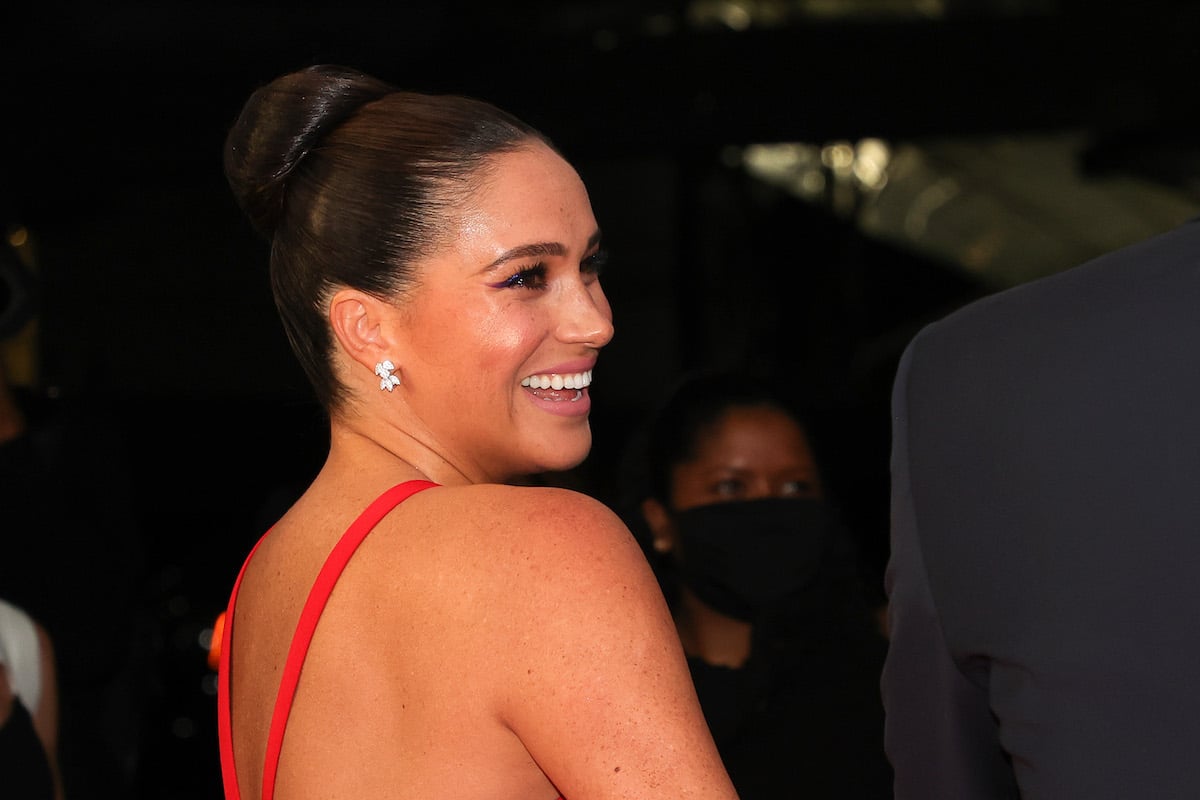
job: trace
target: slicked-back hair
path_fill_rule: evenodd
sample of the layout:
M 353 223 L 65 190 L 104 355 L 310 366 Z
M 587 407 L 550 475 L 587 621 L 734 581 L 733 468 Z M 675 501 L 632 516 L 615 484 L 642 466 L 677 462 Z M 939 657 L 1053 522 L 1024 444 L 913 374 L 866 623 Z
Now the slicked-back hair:
M 270 244 L 270 278 L 275 302 L 289 341 L 327 413 L 344 401 L 346 390 L 332 371 L 333 336 L 326 315 L 328 300 L 340 287 L 354 288 L 384 299 L 397 299 L 412 291 L 419 277 L 413 265 L 446 243 L 459 207 L 485 178 L 493 157 L 537 142 L 554 147 L 542 133 L 495 106 L 470 97 L 409 92 L 345 66 L 315 65 L 280 77 L 253 92 L 227 135 L 224 153 L 225 174 L 241 209 Z

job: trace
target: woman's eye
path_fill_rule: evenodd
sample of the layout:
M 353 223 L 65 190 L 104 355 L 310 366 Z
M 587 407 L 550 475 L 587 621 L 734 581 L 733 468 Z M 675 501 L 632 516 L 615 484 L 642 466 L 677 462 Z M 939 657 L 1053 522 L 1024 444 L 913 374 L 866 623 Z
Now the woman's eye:
M 815 488 L 811 482 L 807 481 L 795 480 L 797 481 L 787 481 L 780 486 L 779 492 L 779 496 L 790 497 L 810 497 L 815 495 Z
M 497 284 L 497 288 L 518 288 L 541 289 L 546 287 L 547 270 L 544 264 L 537 264 L 520 270 L 505 280 Z
M 598 277 L 602 272 L 608 261 L 608 251 L 601 249 L 595 252 L 583 260 L 580 267 L 581 272 Z
M 723 498 L 734 498 L 740 496 L 743 490 L 743 485 L 741 481 L 733 479 L 718 481 L 713 487 L 713 492 L 715 496 Z

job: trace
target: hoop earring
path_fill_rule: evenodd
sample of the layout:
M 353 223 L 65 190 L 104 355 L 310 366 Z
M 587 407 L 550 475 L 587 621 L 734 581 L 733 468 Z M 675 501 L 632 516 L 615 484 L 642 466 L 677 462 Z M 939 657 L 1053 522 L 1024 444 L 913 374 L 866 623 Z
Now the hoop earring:
M 380 385 L 380 389 L 390 392 L 402 382 L 399 376 L 392 374 L 395 369 L 394 363 L 389 360 L 384 360 L 376 364 L 374 371 L 381 378 Z

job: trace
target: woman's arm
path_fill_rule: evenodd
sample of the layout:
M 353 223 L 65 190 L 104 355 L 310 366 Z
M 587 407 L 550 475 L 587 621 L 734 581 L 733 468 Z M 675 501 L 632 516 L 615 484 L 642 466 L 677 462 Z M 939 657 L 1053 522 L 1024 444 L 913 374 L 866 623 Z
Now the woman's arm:
M 530 621 L 517 635 L 524 646 L 507 661 L 503 681 L 508 690 L 501 714 L 537 763 L 569 800 L 646 800 L 653 797 L 728 800 L 737 797 L 704 721 L 678 637 L 658 584 L 640 547 L 618 517 L 602 504 L 584 495 L 555 489 L 520 490 L 517 499 L 506 501 L 513 525 L 521 525 L 524 569 L 514 587 Z

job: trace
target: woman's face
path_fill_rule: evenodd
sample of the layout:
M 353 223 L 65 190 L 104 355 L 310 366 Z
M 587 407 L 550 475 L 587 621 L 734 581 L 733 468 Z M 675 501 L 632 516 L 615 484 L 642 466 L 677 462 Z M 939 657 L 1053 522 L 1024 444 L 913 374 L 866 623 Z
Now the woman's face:
M 592 445 L 588 417 L 591 401 L 588 385 L 598 352 L 613 336 L 611 310 L 599 283 L 600 235 L 584 185 L 573 168 L 549 148 L 539 143 L 495 157 L 481 187 L 472 195 L 458 219 L 448 247 L 421 265 L 417 288 L 400 311 L 405 342 L 401 368 L 407 398 L 424 430 L 415 434 L 472 481 L 498 481 L 533 472 L 565 469 L 580 463 Z
M 695 459 L 675 465 L 672 474 L 672 505 L 677 511 L 713 503 L 781 497 L 820 498 L 823 493 L 817 468 L 810 444 L 801 426 L 782 410 L 764 405 L 730 408 L 702 433 Z

